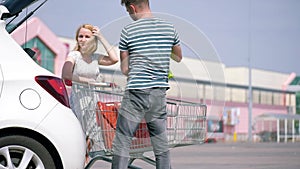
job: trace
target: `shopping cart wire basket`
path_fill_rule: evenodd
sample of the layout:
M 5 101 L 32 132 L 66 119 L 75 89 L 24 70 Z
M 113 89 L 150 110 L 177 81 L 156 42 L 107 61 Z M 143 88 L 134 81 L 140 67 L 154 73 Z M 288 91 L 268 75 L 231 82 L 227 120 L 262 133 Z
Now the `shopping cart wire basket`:
M 118 114 L 118 110 L 120 106 L 123 95 L 122 90 L 112 83 L 95 83 L 87 85 L 73 83 L 76 94 L 80 100 L 80 105 L 82 113 L 82 117 L 80 119 L 82 126 L 86 134 L 94 143 L 89 153 L 91 157 L 90 162 L 86 165 L 86 169 L 90 168 L 98 160 L 103 160 L 108 162 L 112 162 L 111 158 L 113 154 L 112 149 L 112 144 L 116 130 L 116 126 Z M 204 143 L 206 135 L 206 114 L 207 108 L 205 104 L 194 103 L 175 99 L 167 98 L 167 130 L 168 144 L 170 148 Z M 152 151 L 152 147 L 148 131 L 146 122 L 142 121 L 139 126 L 131 143 L 130 152 L 131 157 L 128 168 L 139 168 L 132 165 L 135 159 L 140 159 L 148 163 L 155 165 L 155 161 L 151 158 L 144 155 L 147 152 Z

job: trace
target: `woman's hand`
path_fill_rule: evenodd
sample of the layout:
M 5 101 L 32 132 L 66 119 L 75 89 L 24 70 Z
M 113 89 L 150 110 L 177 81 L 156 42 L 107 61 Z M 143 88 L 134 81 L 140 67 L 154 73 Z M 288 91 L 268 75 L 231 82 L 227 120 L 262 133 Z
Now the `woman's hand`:
M 100 31 L 99 27 L 95 26 L 94 26 L 92 31 L 93 35 L 99 39 L 101 42 L 101 40 L 103 37 L 102 33 Z

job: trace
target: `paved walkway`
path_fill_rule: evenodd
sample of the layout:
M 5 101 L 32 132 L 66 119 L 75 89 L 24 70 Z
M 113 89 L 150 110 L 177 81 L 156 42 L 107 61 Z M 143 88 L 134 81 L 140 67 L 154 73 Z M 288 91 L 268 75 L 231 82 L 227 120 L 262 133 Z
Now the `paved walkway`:
M 300 169 L 300 142 L 295 143 L 214 143 L 181 147 L 175 148 L 171 150 L 172 158 L 172 163 L 173 169 Z M 110 169 L 110 164 L 106 162 L 101 161 L 97 161 L 92 168 L 95 169 Z M 144 169 L 155 169 L 155 167 L 148 164 L 140 160 L 136 160 L 134 164 Z

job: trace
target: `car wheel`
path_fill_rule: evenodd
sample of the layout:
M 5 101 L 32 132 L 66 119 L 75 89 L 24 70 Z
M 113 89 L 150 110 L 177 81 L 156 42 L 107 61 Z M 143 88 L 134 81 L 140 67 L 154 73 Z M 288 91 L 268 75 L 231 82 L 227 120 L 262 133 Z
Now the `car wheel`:
M 29 137 L 18 135 L 13 135 L 9 136 L 5 136 L 0 138 L 0 168 L 7 169 L 13 169 L 17 168 L 28 169 L 56 169 L 55 164 L 53 158 L 49 152 L 42 144 L 35 140 Z

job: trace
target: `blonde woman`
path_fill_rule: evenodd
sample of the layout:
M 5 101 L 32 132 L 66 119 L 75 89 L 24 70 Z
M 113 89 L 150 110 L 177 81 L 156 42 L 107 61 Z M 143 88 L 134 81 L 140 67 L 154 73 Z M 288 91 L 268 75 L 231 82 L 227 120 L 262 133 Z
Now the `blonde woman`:
M 93 81 L 101 81 L 101 75 L 99 65 L 109 66 L 118 62 L 118 58 L 115 52 L 112 47 L 100 32 L 99 28 L 90 24 L 83 24 L 77 29 L 76 34 L 76 39 L 77 43 L 73 51 L 70 52 L 67 57 L 62 70 L 62 77 L 67 85 L 72 86 L 71 96 L 70 97 L 70 101 L 71 107 L 76 115 L 80 121 L 81 111 L 82 107 L 76 108 L 80 105 L 76 104 L 80 98 L 76 98 L 75 88 L 76 87 L 72 85 L 72 81 L 75 82 L 86 84 Z M 98 41 L 101 42 L 108 55 L 107 56 L 96 53 Z
M 70 104 L 72 109 L 74 113 L 81 123 L 85 131 L 85 127 L 83 119 L 84 111 L 91 105 L 87 104 L 91 101 L 93 95 L 84 93 L 78 86 L 78 84 L 86 84 L 90 82 L 102 81 L 99 66 L 102 65 L 107 66 L 112 65 L 118 62 L 118 58 L 113 48 L 104 37 L 101 33 L 98 27 L 94 26 L 90 24 L 83 24 L 77 29 L 76 34 L 76 40 L 77 42 L 75 47 L 68 55 L 63 66 L 62 71 L 62 78 L 65 82 L 65 84 L 72 87 L 70 98 Z M 101 42 L 105 50 L 108 56 L 96 53 L 97 47 L 99 41 Z M 87 134 L 87 147 L 89 147 L 88 143 L 93 140 L 89 140 L 89 133 L 85 133 Z M 71 82 L 77 82 L 76 84 Z

